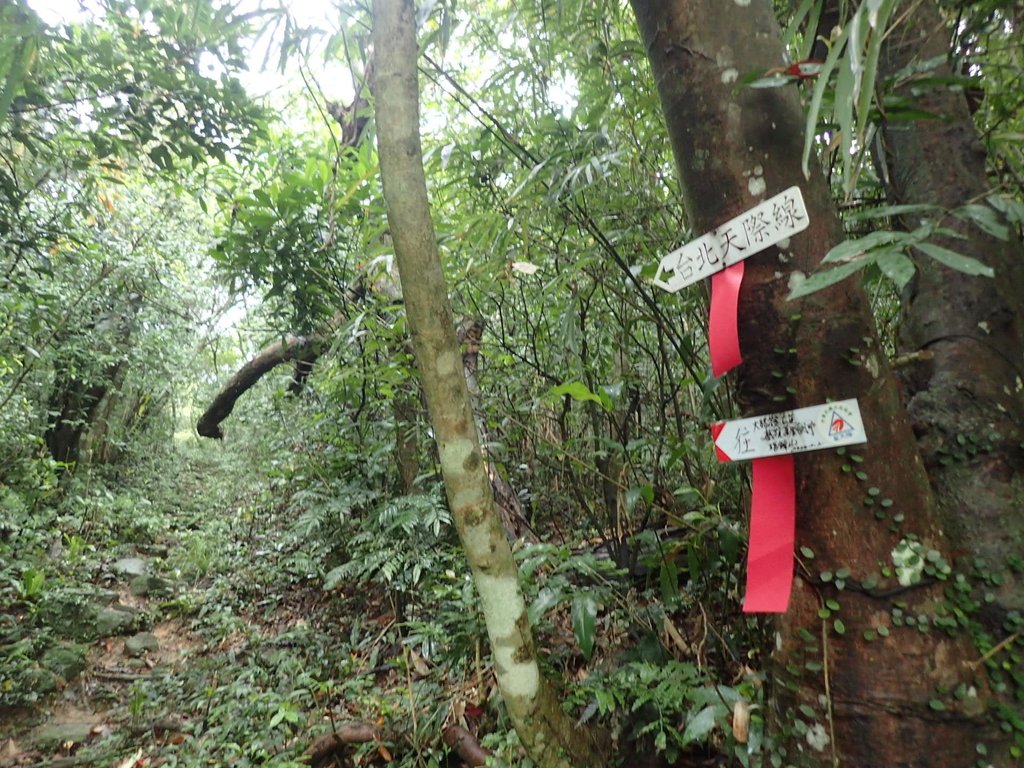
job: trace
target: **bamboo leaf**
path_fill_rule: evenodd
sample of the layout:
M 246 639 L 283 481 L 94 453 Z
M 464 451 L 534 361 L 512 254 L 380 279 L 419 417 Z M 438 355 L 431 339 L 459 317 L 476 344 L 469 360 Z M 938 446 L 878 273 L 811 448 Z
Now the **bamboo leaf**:
M 815 0 L 803 0 L 792 16 L 790 21 L 783 35 L 783 43 L 788 46 L 792 44 L 795 38 L 796 32 L 799 28 L 801 23 L 811 10 L 812 5 L 815 4 Z
M 880 4 L 874 4 L 869 8 L 868 19 L 872 29 L 865 58 L 865 63 L 857 107 L 858 115 L 857 135 L 859 142 L 863 137 L 874 93 L 880 55 L 886 27 L 896 4 L 896 0 L 883 0 Z
M 840 158 L 843 170 L 844 188 L 849 188 L 852 171 L 852 148 L 855 129 L 853 114 L 853 106 L 857 84 L 852 43 L 852 38 L 850 43 L 847 47 L 851 54 L 844 58 L 841 64 L 836 82 L 835 96 L 834 117 L 840 133 Z
M 986 199 L 991 206 L 1005 215 L 1010 222 L 1018 224 L 1024 223 L 1024 205 L 1005 194 L 994 194 L 988 196 Z
M 867 258 L 842 264 L 832 269 L 814 274 L 793 285 L 788 296 L 790 300 L 811 294 L 837 283 L 868 265 L 872 260 Z
M 809 34 L 805 34 L 803 46 L 799 52 L 799 60 L 805 60 L 809 58 L 813 49 L 816 38 L 815 32 L 818 28 L 824 7 L 824 2 L 819 0 L 814 5 L 807 23 L 806 29 L 810 31 Z
M 959 218 L 971 222 L 990 235 L 1004 241 L 1010 240 L 1010 228 L 1000 221 L 993 209 L 987 206 L 979 204 L 967 204 L 951 212 Z
M 915 247 L 927 255 L 946 266 L 957 271 L 973 276 L 994 277 L 994 272 L 992 268 L 973 258 L 931 243 L 918 243 Z
M 911 236 L 905 233 L 890 231 L 875 231 L 861 238 L 849 239 L 833 247 L 822 259 L 822 263 L 837 263 L 848 262 L 859 258 L 872 249 L 896 243 L 906 244 Z
M 744 83 L 745 87 L 757 89 L 774 88 L 791 84 L 799 78 L 782 73 L 777 73 L 772 75 L 757 78 L 748 82 Z
M 886 27 L 897 0 L 881 0 L 881 2 L 869 3 L 866 16 L 871 28 L 864 60 L 864 66 L 857 89 L 857 114 L 856 137 L 859 148 L 856 164 L 853 158 L 849 158 L 850 168 L 860 168 L 860 160 L 868 144 L 866 133 L 872 103 L 874 99 L 879 60 Z M 847 192 L 851 192 L 856 182 L 856 175 L 852 172 L 844 174 L 844 187 Z
M 903 216 L 918 213 L 937 213 L 943 210 L 940 206 L 932 204 L 902 204 L 875 207 L 853 213 L 846 216 L 846 221 L 861 221 L 879 218 Z
M 809 106 L 805 134 L 805 141 L 802 159 L 802 168 L 805 178 L 810 177 L 809 162 L 811 153 L 817 133 L 817 123 L 821 108 L 822 101 L 831 73 L 835 68 L 849 34 L 849 26 L 847 26 L 833 43 L 818 76 Z

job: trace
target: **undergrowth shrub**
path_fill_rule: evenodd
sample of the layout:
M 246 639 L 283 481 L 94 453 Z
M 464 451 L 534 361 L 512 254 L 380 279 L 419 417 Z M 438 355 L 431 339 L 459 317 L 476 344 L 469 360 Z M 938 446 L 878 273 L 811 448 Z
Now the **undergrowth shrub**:
M 331 569 L 325 577 L 324 586 L 328 591 L 344 581 L 358 582 L 374 582 L 405 596 L 412 595 L 421 584 L 425 574 L 433 574 L 444 561 L 439 553 L 442 548 L 455 546 L 450 525 L 451 519 L 438 487 L 429 493 L 389 498 L 379 497 L 363 516 L 347 518 L 348 535 L 336 549 L 347 561 Z

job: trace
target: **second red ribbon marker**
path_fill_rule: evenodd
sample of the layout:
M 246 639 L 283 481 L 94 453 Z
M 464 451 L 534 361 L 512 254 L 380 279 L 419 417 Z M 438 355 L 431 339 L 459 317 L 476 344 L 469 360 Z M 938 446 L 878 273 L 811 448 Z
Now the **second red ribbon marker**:
M 743 611 L 781 613 L 787 610 L 792 587 L 795 540 L 796 503 L 794 453 L 838 447 L 867 442 L 856 398 L 842 401 L 715 424 L 710 427 L 719 461 L 753 460 L 753 481 L 747 567 L 747 586 Z

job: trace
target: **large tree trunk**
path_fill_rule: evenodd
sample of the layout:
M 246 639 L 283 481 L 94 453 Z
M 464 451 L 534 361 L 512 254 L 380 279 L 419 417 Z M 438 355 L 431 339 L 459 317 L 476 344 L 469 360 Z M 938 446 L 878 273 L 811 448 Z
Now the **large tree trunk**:
M 949 216 L 942 222 L 964 238 L 935 238 L 936 243 L 978 259 L 995 269 L 996 279 L 964 275 L 925 259 L 906 293 L 900 342 L 905 352 L 926 350 L 932 354 L 906 373 L 908 408 L 943 520 L 968 563 L 979 557 L 986 563 L 980 570 L 997 600 L 988 607 L 990 629 L 1000 633 L 1007 610 L 1024 610 L 1024 582 L 1008 561 L 1024 554 L 1024 326 L 1024 248 L 1019 240 L 1004 242 L 961 220 Z M 915 108 L 932 113 L 935 119 L 882 123 L 890 197 L 894 203 L 935 203 L 949 209 L 980 200 L 989 189 L 984 155 L 964 93 L 942 85 L 911 95 L 909 83 L 900 94 L 912 98 Z M 926 0 L 888 37 L 882 68 L 890 74 L 912 63 L 948 56 L 950 37 L 935 0 Z M 942 64 L 937 74 L 952 74 L 949 65 Z
M 49 411 L 56 416 L 43 437 L 54 460 L 72 465 L 79 461 L 83 438 L 92 427 L 100 407 L 109 392 L 119 387 L 126 374 L 128 363 L 127 351 L 129 347 L 134 322 L 142 305 L 142 294 L 132 294 L 118 314 L 110 312 L 98 321 L 73 335 L 68 346 L 80 343 L 86 332 L 92 332 L 94 338 L 99 338 L 99 328 L 113 326 L 107 354 L 114 359 L 100 372 L 92 371 L 86 361 L 75 359 L 73 351 L 69 359 L 60 359 L 57 364 L 54 385 L 49 402 Z
M 128 371 L 128 366 L 124 364 L 118 366 L 101 401 L 97 406 L 88 430 L 80 440 L 80 453 L 84 462 L 91 465 L 100 465 L 113 463 L 119 452 L 111 441 L 114 431 L 113 426 L 122 398 L 122 390 Z
M 59 367 L 49 405 L 49 411 L 56 414 L 55 420 L 46 431 L 44 437 L 49 452 L 56 461 L 68 464 L 76 464 L 80 457 L 83 437 L 92 426 L 99 408 L 114 381 L 122 376 L 121 369 L 126 363 L 121 361 L 111 366 L 93 382 L 86 382 L 67 372 L 63 366 Z
M 786 300 L 790 275 L 813 270 L 827 250 L 842 238 L 825 181 L 817 173 L 807 182 L 800 173 L 804 118 L 796 92 L 789 89 L 737 89 L 736 77 L 784 64 L 779 30 L 767 2 L 724 3 L 719 0 L 632 0 L 662 101 L 691 224 L 700 234 L 790 186 L 799 183 L 807 201 L 811 226 L 781 251 L 775 247 L 748 260 L 740 304 L 740 332 L 745 361 L 737 373 L 737 393 L 746 414 L 760 414 L 847 397 L 858 397 L 869 442 L 858 454 L 858 461 L 829 452 L 797 455 L 797 544 L 815 552 L 798 570 L 789 611 L 778 620 L 771 689 L 773 749 L 790 765 L 958 767 L 975 764 L 978 742 L 991 743 L 990 722 L 976 714 L 982 707 L 973 695 L 960 702 L 949 695 L 960 684 L 985 691 L 970 664 L 975 651 L 966 636 L 907 626 L 902 615 L 926 618 L 930 627 L 950 617 L 940 585 L 929 581 L 905 589 L 884 574 L 892 565 L 892 550 L 908 536 L 947 560 L 951 557 L 905 410 L 877 338 L 864 292 L 852 280 L 794 303 Z M 826 599 L 837 601 L 841 609 L 825 621 L 818 617 Z M 827 575 L 849 571 L 842 592 Z
M 539 766 L 602 766 L 611 758 L 586 732 L 577 729 L 561 708 L 553 690 L 541 676 L 515 563 L 496 509 L 476 430 L 428 203 L 418 124 L 417 48 L 412 0 L 374 0 L 372 37 L 376 64 L 372 87 L 376 102 L 376 121 L 383 188 L 413 343 L 437 445 L 450 509 L 478 588 L 492 650 L 499 687 L 510 717 L 527 751 Z

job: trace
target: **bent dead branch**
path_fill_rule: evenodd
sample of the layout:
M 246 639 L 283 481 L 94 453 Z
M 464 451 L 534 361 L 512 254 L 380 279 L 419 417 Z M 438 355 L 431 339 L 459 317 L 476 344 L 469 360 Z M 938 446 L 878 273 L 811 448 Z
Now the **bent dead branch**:
M 197 422 L 196 430 L 200 436 L 217 439 L 223 438 L 223 431 L 220 425 L 232 412 L 237 400 L 267 373 L 278 365 L 294 360 L 307 360 L 321 350 L 329 336 L 325 334 L 314 334 L 306 336 L 289 335 L 267 346 L 238 370 L 223 387 Z

